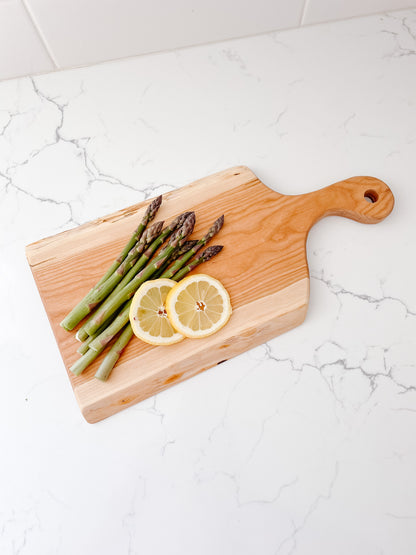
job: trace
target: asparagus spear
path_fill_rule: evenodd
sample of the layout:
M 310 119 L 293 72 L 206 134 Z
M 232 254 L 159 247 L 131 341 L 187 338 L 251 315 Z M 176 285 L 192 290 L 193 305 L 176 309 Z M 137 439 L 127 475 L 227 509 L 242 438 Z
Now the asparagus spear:
M 88 349 L 88 351 L 83 355 L 71 366 L 70 371 L 77 376 L 78 376 L 98 357 L 101 351 L 91 350 L 93 349 Z M 105 348 L 103 347 L 102 351 Z
M 89 335 L 87 340 L 79 347 L 78 351 L 81 355 L 85 354 L 90 347 L 90 343 L 104 331 L 109 325 L 109 320 L 106 320 L 103 325 L 99 327 L 97 331 L 91 335 Z M 191 248 L 192 248 L 197 241 L 193 240 L 194 241 L 186 241 L 182 247 L 173 255 L 171 260 L 169 260 L 165 263 L 161 269 L 165 268 L 178 257 L 186 252 Z M 114 360 L 113 368 L 117 361 L 122 349 L 116 359 L 113 352 L 110 357 L 111 350 L 104 360 L 102 364 L 108 365 L 110 360 Z M 110 373 L 112 369 L 108 372 L 108 376 L 100 367 L 95 377 L 101 379 L 105 381 Z M 156 279 L 158 273 L 151 275 L 152 279 Z M 116 342 L 113 346 L 116 351 L 120 346 L 116 347 Z M 100 377 L 106 375 L 107 377 L 103 378 L 104 377 Z M 121 339 L 121 335 L 117 342 Z M 109 357 L 107 362 L 106 363 L 107 357 Z M 125 343 L 127 344 L 130 339 Z M 98 373 L 101 375 L 97 375 Z M 129 305 L 130 308 L 130 302 Z
M 181 227 L 191 212 L 184 212 L 172 221 L 153 242 L 146 250 L 141 257 L 133 267 L 126 275 L 114 291 L 115 293 L 123 289 L 125 285 L 127 285 L 139 271 L 143 269 L 153 255 L 169 236 L 177 229 Z
M 95 375 L 95 377 L 102 381 L 106 381 L 124 349 L 132 337 L 133 335 L 133 331 L 129 322 L 123 330 L 119 336 L 102 362 Z
M 90 348 L 89 351 L 74 364 L 71 370 L 78 375 L 98 356 L 118 333 L 123 329 L 131 328 L 129 321 L 129 315 L 131 300 L 128 301 L 123 309 L 111 325 L 107 327 L 98 339 L 98 343 L 94 349 Z M 193 269 L 199 264 L 210 259 L 221 251 L 222 246 L 210 246 L 198 258 L 198 264 L 193 261 L 185 267 L 182 277 L 188 272 Z M 115 347 L 119 352 L 125 347 L 130 339 L 127 339 L 128 333 L 124 337 L 125 342 L 120 339 L 120 343 L 116 346 L 117 341 L 109 351 L 107 361 L 103 370 L 100 372 L 100 367 L 97 372 L 106 376 L 105 379 L 107 379 L 112 369 L 110 361 L 115 359 L 114 365 L 117 360 L 113 352 L 110 358 L 110 354 Z M 177 275 L 172 279 L 179 281 Z M 95 352 L 96 356 L 89 352 L 91 351 Z M 112 326 L 112 330 L 108 329 Z
M 145 248 L 147 244 L 151 242 L 160 234 L 164 221 L 153 223 L 148 229 L 146 229 L 143 233 L 140 239 L 136 244 L 129 252 L 127 256 L 109 278 L 100 285 L 96 286 L 84 299 L 83 303 L 77 305 L 77 311 L 72 313 L 72 322 L 80 321 L 87 315 L 92 312 L 97 305 L 105 299 L 133 266 Z M 88 338 L 88 334 L 83 326 L 77 333 L 77 339 L 84 341 Z
M 103 322 L 122 304 L 132 298 L 139 286 L 150 278 L 170 257 L 177 247 L 181 247 L 184 243 L 188 235 L 192 232 L 195 221 L 195 214 L 192 212 L 185 221 L 182 227 L 177 230 L 172 236 L 168 244 L 154 260 L 150 262 L 139 274 L 114 297 L 105 310 L 99 312 L 93 322 L 94 326 L 91 326 L 91 333 L 94 333 Z M 104 344 L 105 346 L 114 336 L 115 330 L 119 330 L 120 322 L 123 321 L 123 325 L 128 321 L 128 308 L 125 308 L 108 328 L 90 343 L 90 348 L 95 349 Z
M 109 326 L 106 327 L 103 332 L 90 342 L 89 346 L 89 350 L 100 352 L 110 343 L 115 336 L 129 321 L 129 314 L 130 306 L 131 302 L 131 298 L 126 304 L 122 311 L 118 315 Z
M 97 285 L 99 285 L 105 281 L 116 270 L 118 266 L 124 259 L 133 247 L 137 241 L 139 241 L 148 224 L 155 218 L 156 214 L 159 209 L 162 202 L 162 194 L 153 200 L 147 208 L 141 222 L 136 230 L 126 245 L 123 250 L 104 275 L 98 283 Z
M 92 363 L 119 332 L 122 328 L 129 320 L 129 316 L 130 300 L 125 306 L 121 312 L 117 315 L 109 326 L 105 324 L 102 328 L 108 328 L 113 324 L 117 322 L 122 324 L 118 326 L 118 331 L 113 334 L 111 338 L 105 343 L 99 345 L 94 349 L 91 348 L 91 344 L 94 342 L 94 338 L 90 343 L 88 351 L 76 361 L 70 369 L 75 375 L 79 375 Z M 125 319 L 125 314 L 127 311 L 127 319 Z
M 162 195 L 153 200 L 147 208 L 141 222 L 120 254 L 97 284 L 89 292 L 72 310 L 63 320 L 60 325 L 68 331 L 72 330 L 88 312 L 78 320 L 80 311 L 82 312 L 87 303 L 86 302 L 86 298 L 93 292 L 95 288 L 103 284 L 114 272 L 125 258 L 136 243 L 141 237 L 148 223 L 153 220 L 162 202 Z
M 185 242 L 183 246 L 176 251 L 172 256 L 170 260 L 169 260 L 161 267 L 159 271 L 152 275 L 152 279 L 156 279 L 160 277 L 166 270 L 172 262 L 176 261 L 179 257 L 184 255 L 187 252 L 193 247 L 194 247 L 198 240 L 190 240 Z
M 166 271 L 161 274 L 160 278 L 172 278 L 176 273 L 180 269 L 185 265 L 188 260 L 193 256 L 215 236 L 219 232 L 223 225 L 224 221 L 224 214 L 218 218 L 210 228 L 203 238 L 202 238 L 186 253 L 181 257 L 171 266 Z
M 77 352 L 82 355 L 84 355 L 89 349 L 89 344 L 93 339 L 95 337 L 91 336 L 88 336 L 86 340 L 82 342 L 80 346 L 78 347 Z
M 101 313 L 106 311 L 108 306 L 110 306 L 117 294 L 137 275 L 139 271 L 143 269 L 156 251 L 171 234 L 177 229 L 181 227 L 192 212 L 185 212 L 174 219 L 148 247 L 139 259 L 123 278 L 103 304 L 93 314 L 87 321 L 81 329 L 83 333 L 85 332 L 89 335 L 94 334 L 98 326 L 102 323 L 101 319 L 97 326 L 96 320 L 100 315 Z
M 134 265 L 139 257 L 143 252 L 147 244 L 152 242 L 160 235 L 164 222 L 160 221 L 153 224 L 144 232 L 140 240 L 129 252 L 127 256 L 124 260 L 107 280 L 99 286 L 95 288 L 91 294 L 87 296 L 84 310 L 80 311 L 79 316 L 85 317 L 88 314 L 103 300 L 107 297 L 115 287 L 123 278 Z
M 76 351 L 82 355 L 86 353 L 92 340 L 105 330 L 105 329 L 115 318 L 121 311 L 122 307 L 120 307 L 112 316 L 110 319 L 106 320 L 100 328 L 94 334 L 90 336 L 87 333 L 87 337 L 86 340 L 84 340 L 80 346 Z
M 79 341 L 84 342 L 88 339 L 89 335 L 88 334 L 85 330 L 84 327 L 82 327 L 77 331 L 76 335 L 76 339 Z
M 215 245 L 207 248 L 187 265 L 177 272 L 172 279 L 176 281 L 180 281 L 183 277 L 194 269 L 200 264 L 209 260 L 218 253 L 222 250 L 223 246 L 219 245 Z
M 133 333 L 130 324 L 127 324 L 122 334 L 113 346 L 96 373 L 95 377 L 104 381 L 107 379 L 112 369 L 115 365 L 122 351 L 129 341 Z M 171 260 L 167 261 L 163 267 L 157 273 L 152 276 L 152 279 L 156 279 L 167 267 L 172 262 L 184 254 L 196 244 L 198 240 L 190 240 L 185 242 L 183 246 L 173 255 Z M 78 349 L 78 351 L 81 355 L 86 353 L 92 340 L 99 336 L 108 325 L 108 320 L 91 336 L 87 336 L 87 338 Z M 130 328 L 130 333 L 127 333 L 127 328 Z
M 168 236 L 177 228 L 182 224 L 190 212 L 185 212 L 173 220 L 149 246 L 148 244 L 145 251 L 140 258 L 129 271 L 104 302 L 90 317 L 80 329 L 77 334 L 83 342 L 89 335 L 88 329 L 92 322 L 95 318 L 98 310 L 105 309 L 108 303 L 123 287 L 129 283 L 138 272 L 144 267 L 155 252 L 163 243 Z

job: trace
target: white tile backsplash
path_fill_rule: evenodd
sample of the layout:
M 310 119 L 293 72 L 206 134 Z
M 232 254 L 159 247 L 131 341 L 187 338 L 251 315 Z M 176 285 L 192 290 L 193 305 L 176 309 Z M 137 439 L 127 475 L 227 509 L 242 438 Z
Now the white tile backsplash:
M 30 0 L 0 0 L 0 80 L 25 75 L 85 65 L 103 61 L 217 41 L 311 24 L 416 6 L 416 0 L 290 0 L 260 0 L 256 2 L 247 0 Z
M 300 23 L 304 0 L 294 0 L 290 2 L 271 0 L 258 0 L 254 2 L 230 0 L 104 0 L 73 0 L 64 2 L 55 0 L 26 0 L 60 67 L 77 66 L 112 59 L 187 46 L 296 26 Z
M 29 74 L 50 71 L 55 67 L 44 46 L 23 4 L 18 0 L 4 0 L 0 2 L 0 79 L 16 77 Z
M 386 11 L 391 11 L 416 6 L 416 0 L 306 0 L 304 14 L 302 20 L 302 24 L 311 24 L 349 18 L 359 16 Z

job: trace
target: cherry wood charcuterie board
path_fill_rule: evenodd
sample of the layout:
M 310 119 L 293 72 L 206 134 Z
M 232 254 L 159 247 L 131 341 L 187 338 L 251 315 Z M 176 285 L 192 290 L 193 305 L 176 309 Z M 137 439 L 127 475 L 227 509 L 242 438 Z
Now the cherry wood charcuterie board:
M 154 347 L 133 337 L 106 383 L 93 377 L 104 355 L 102 355 L 79 377 L 68 373 L 77 400 L 86 421 L 94 423 L 219 363 L 241 353 L 299 325 L 305 318 L 309 296 L 309 275 L 306 252 L 306 241 L 309 230 L 315 222 L 327 215 L 339 215 L 364 223 L 378 223 L 391 212 L 395 199 L 387 185 L 374 177 L 352 177 L 311 193 L 289 196 L 279 194 L 262 183 L 248 167 L 238 166 L 212 175 L 164 195 L 157 219 L 169 220 L 185 210 L 195 210 L 197 223 L 192 237 L 200 237 L 218 216 L 225 213 L 225 225 L 212 243 L 225 245 L 223 251 L 216 257 L 200 267 L 200 271 L 218 278 L 229 291 L 234 312 L 227 325 L 217 333 L 204 339 L 187 339 L 175 345 Z M 129 238 L 149 203 L 146 201 L 27 246 L 26 254 L 67 370 L 79 356 L 76 351 L 79 345 L 74 332 L 68 333 L 59 324 L 64 317 L 102 275 Z

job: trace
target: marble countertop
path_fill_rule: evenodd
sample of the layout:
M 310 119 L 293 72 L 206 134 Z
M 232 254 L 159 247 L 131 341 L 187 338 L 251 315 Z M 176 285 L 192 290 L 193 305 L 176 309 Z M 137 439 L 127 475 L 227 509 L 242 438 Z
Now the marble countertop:
M 415 216 L 416 104 L 416 11 L 408 10 L 125 60 L 0 84 L 0 237 L 1 307 L 0 554 L 15 555 L 213 555 L 414 555 L 416 551 L 416 220 Z M 80 414 L 24 254 L 26 244 L 236 164 L 248 165 L 268 186 L 287 194 L 306 192 L 353 175 L 375 175 L 390 184 L 397 204 L 387 220 L 373 227 L 336 217 L 323 219 L 309 234 L 308 255 L 311 274 L 311 297 L 306 321 L 298 328 L 98 424 L 89 426 Z

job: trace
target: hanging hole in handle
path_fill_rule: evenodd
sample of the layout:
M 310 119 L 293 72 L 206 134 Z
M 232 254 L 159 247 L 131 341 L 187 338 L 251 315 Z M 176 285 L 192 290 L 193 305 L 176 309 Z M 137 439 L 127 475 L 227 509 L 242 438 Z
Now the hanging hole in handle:
M 372 190 L 368 190 L 364 193 L 364 197 L 367 202 L 371 203 L 375 203 L 378 199 L 378 194 L 376 191 Z

